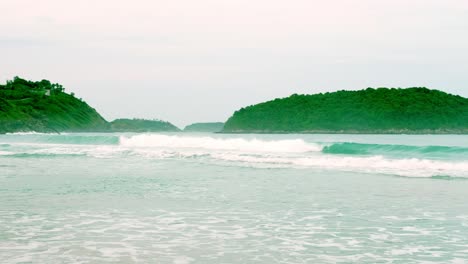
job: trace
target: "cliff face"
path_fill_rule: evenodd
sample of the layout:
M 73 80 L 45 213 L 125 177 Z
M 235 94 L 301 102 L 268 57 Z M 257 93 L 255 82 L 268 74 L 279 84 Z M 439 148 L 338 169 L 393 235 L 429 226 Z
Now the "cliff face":
M 468 133 L 468 99 L 438 91 L 425 88 L 409 88 L 405 89 L 385 88 L 374 89 L 370 88 L 359 91 L 340 91 L 331 93 L 308 95 L 293 95 L 287 98 L 277 99 L 240 109 L 233 114 L 225 124 L 223 132 L 260 133 Z
M 107 121 L 86 103 L 76 98 L 71 94 L 65 93 L 63 87 L 58 84 L 53 84 L 46 80 L 38 82 L 34 82 L 15 77 L 14 81 L 8 81 L 6 85 L 0 85 L 0 133 L 18 132 L 23 131 L 52 132 L 73 131 L 77 132 L 92 131 L 104 131 L 108 129 L 109 125 Z

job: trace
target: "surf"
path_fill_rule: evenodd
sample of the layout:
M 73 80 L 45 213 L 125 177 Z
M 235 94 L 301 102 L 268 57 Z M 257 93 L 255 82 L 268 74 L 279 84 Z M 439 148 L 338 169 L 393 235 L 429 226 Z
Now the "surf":
M 289 138 L 260 136 L 256 137 L 180 134 L 147 134 L 75 134 L 53 135 L 48 134 L 8 135 L 3 137 L 0 146 L 0 158 L 23 159 L 77 158 L 112 159 L 119 163 L 132 162 L 136 160 L 152 162 L 193 162 L 207 165 L 261 168 L 274 168 L 323 170 L 328 172 L 341 171 L 414 177 L 436 177 L 443 175 L 450 177 L 468 178 L 468 147 L 461 147 L 428 145 L 422 146 L 395 144 L 360 143 L 354 142 L 325 142 L 319 138 L 305 137 Z
M 389 155 L 394 156 L 396 155 L 409 157 L 414 156 L 420 157 L 425 156 L 453 157 L 460 158 L 468 158 L 468 148 L 464 147 L 448 146 L 427 145 L 425 146 L 403 145 L 389 144 L 367 144 L 348 142 L 343 142 L 341 143 L 334 143 L 323 147 L 322 152 L 328 154 L 360 155 Z
M 125 136 L 121 136 L 119 140 L 120 146 L 129 147 L 141 147 L 164 148 L 186 148 L 195 149 L 218 150 L 244 151 L 249 152 L 262 152 L 285 153 L 295 153 L 318 152 L 322 151 L 322 146 L 314 143 L 308 143 L 301 139 L 264 140 L 253 138 L 255 139 L 233 138 L 218 138 L 206 136 L 200 137 L 171 135 L 149 134 L 142 134 L 129 137 Z

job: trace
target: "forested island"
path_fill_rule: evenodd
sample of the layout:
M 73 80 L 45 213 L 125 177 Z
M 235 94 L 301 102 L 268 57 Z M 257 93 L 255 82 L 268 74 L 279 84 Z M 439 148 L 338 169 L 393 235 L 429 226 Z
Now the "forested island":
M 87 131 L 106 131 L 110 128 L 108 122 L 98 113 L 86 103 L 75 97 L 73 93 L 69 94 L 65 93 L 63 86 L 46 80 L 36 81 L 29 81 L 16 77 L 12 80 L 7 81 L 5 85 L 0 85 L 0 133 L 24 131 L 49 132 L 74 131 L 78 132 Z
M 212 132 L 210 133 L 219 132 L 223 130 L 224 124 L 223 122 L 208 122 L 206 123 L 194 123 L 185 127 L 183 131 L 186 132 Z
M 116 119 L 110 123 L 111 125 L 110 130 L 113 132 L 172 132 L 177 132 L 181 130 L 169 122 L 158 120 L 132 119 Z
M 463 97 L 421 87 L 403 89 L 399 88 L 372 88 L 356 91 L 341 91 L 308 95 L 293 94 L 289 97 L 278 99 L 246 107 L 237 111 L 224 123 L 219 122 L 209 123 L 195 123 L 186 127 L 183 131 L 190 132 L 258 133 L 397 133 L 420 134 L 425 133 L 442 134 L 446 133 L 461 134 L 468 134 L 468 99 Z M 29 131 L 44 132 L 175 132 L 180 130 L 171 123 L 159 120 L 129 119 L 118 119 L 108 123 L 94 108 L 72 94 L 66 93 L 62 85 L 45 80 L 31 81 L 16 77 L 0 87 L 0 133 L 25 132 Z
M 229 133 L 379 133 L 398 134 L 402 133 L 415 134 L 431 133 L 438 134 L 450 133 L 459 134 L 468 134 L 468 99 L 436 90 L 432 90 L 422 87 L 402 89 L 398 88 L 372 88 L 356 91 L 341 91 L 308 95 L 302 95 L 294 94 L 289 97 L 270 101 L 242 108 L 234 113 L 225 124 L 222 132 Z
M 109 123 L 93 108 L 73 94 L 66 93 L 62 85 L 45 80 L 37 81 L 30 81 L 17 77 L 12 80 L 8 80 L 5 85 L 0 85 L 0 133 L 27 132 L 31 131 L 48 133 L 71 132 L 150 132 L 173 131 L 180 131 L 177 127 L 167 122 L 156 120 L 130 119 L 118 119 Z

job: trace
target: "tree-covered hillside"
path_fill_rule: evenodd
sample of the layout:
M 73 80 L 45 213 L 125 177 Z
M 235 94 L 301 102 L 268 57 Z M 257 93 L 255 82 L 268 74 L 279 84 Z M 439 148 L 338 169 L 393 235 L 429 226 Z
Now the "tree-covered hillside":
M 409 88 L 405 89 L 395 88 L 369 88 L 361 91 L 341 91 L 308 95 L 299 95 L 295 94 L 287 98 L 277 99 L 240 109 L 226 122 L 223 132 L 254 132 L 265 133 L 270 132 L 287 133 L 291 132 L 312 133 L 468 133 L 468 99 L 463 97 L 425 88 Z
M 73 93 L 69 94 L 65 93 L 63 87 L 59 84 L 54 84 L 47 80 L 37 81 L 39 82 L 29 81 L 16 77 L 12 80 L 10 80 L 4 85 L 0 85 L 0 133 L 16 132 L 21 131 L 54 132 L 65 131 L 103 131 L 108 129 L 108 123 L 92 108 L 80 99 L 74 97 Z
M 220 122 L 210 122 L 206 123 L 194 123 L 185 127 L 183 131 L 186 132 L 219 132 L 223 129 L 224 125 L 224 123 Z
M 112 132 L 174 132 L 181 131 L 177 127 L 170 123 L 165 121 L 156 120 L 134 119 L 116 119 L 110 123 Z

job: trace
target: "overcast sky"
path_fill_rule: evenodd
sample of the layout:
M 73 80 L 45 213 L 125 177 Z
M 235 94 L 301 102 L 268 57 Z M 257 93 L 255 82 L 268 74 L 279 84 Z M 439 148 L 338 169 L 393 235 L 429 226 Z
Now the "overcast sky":
M 468 97 L 468 0 L 284 0 L 182 0 L 134 0 L 130 1 L 108 0 L 0 0 L 0 82 L 17 75 L 32 80 L 46 79 L 63 84 L 68 92 L 73 92 L 98 110 L 108 120 L 121 117 L 157 118 L 170 121 L 181 127 L 192 122 L 205 121 L 225 121 L 237 108 L 296 93 L 313 93 L 346 89 L 354 90 L 369 87 L 396 87 L 425 86 Z

